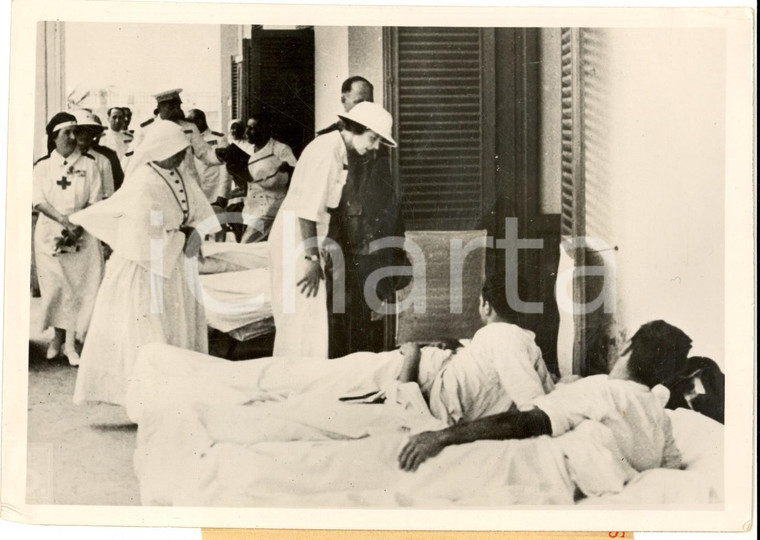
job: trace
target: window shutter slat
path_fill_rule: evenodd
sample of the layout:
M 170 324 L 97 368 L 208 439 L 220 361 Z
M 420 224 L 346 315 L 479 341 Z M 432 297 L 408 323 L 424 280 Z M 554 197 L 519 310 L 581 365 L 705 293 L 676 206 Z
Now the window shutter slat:
M 580 53 L 580 29 L 563 28 L 561 34 L 561 47 L 562 51 L 561 68 L 562 75 L 561 80 L 561 190 L 562 196 L 561 235 L 566 236 L 584 236 L 584 226 L 583 165 L 581 124 L 582 104 L 581 81 L 582 60 Z
M 398 104 L 399 168 L 405 224 L 410 229 L 427 229 L 450 230 L 476 228 L 481 218 L 483 203 L 481 152 L 482 144 L 481 117 L 482 108 L 481 31 L 477 28 L 435 28 L 399 27 L 398 32 Z
M 231 119 L 240 119 L 242 106 L 241 101 L 242 62 L 237 61 L 235 57 L 231 57 Z

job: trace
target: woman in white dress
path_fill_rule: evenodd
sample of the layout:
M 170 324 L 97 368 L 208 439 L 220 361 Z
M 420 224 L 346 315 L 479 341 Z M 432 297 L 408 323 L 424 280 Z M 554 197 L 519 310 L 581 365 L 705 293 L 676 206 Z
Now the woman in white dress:
M 79 230 L 69 219 L 71 214 L 101 200 L 101 179 L 94 156 L 78 152 L 75 134 L 76 121 L 73 115 L 66 113 L 57 113 L 46 126 L 48 155 L 36 162 L 33 171 L 33 206 L 40 214 L 34 233 L 35 262 L 43 305 L 42 328 L 55 327 L 54 336 L 47 349 L 47 359 L 56 358 L 63 351 L 71 365 L 77 365 L 79 360 L 75 344 L 77 332 L 82 337 L 87 331 L 102 273 L 103 263 L 100 244 L 86 232 L 68 246 L 63 246 L 61 241 L 65 232 L 75 238 Z
M 97 401 L 123 405 L 126 387 L 134 362 L 141 347 L 152 342 L 165 343 L 200 352 L 207 352 L 207 331 L 204 310 L 201 303 L 196 259 L 202 235 L 220 229 L 215 214 L 195 181 L 183 178 L 178 169 L 189 143 L 181 128 L 173 122 L 161 121 L 151 130 L 133 156 L 124 186 L 109 199 L 71 217 L 72 221 L 79 224 L 112 247 L 113 253 L 106 267 L 106 273 L 96 301 L 90 335 L 82 353 L 82 361 L 75 388 L 74 402 Z M 193 233 L 195 227 L 205 228 L 203 234 Z
M 338 207 L 347 175 L 347 155 L 349 151 L 362 155 L 378 148 L 380 143 L 395 147 L 396 143 L 392 137 L 392 116 L 376 103 L 362 102 L 340 117 L 343 121 L 342 129 L 319 136 L 305 148 L 294 171 L 289 190 L 275 219 L 269 239 L 270 255 L 271 299 L 276 331 L 273 356 L 294 356 L 328 358 L 328 328 L 325 289 L 319 285 L 324 278 L 320 254 L 320 246 L 327 233 L 330 217 L 328 209 Z

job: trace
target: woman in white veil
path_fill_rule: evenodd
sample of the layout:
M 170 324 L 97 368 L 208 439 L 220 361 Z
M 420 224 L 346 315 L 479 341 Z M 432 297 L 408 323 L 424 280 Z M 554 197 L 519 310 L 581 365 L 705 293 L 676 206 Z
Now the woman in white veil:
M 149 343 L 159 342 L 201 352 L 207 352 L 207 333 L 204 310 L 200 301 L 196 258 L 202 236 L 220 229 L 215 214 L 200 189 L 193 180 L 183 178 L 178 168 L 190 143 L 176 123 L 160 121 L 143 141 L 130 162 L 124 184 L 111 198 L 75 214 L 70 219 L 113 248 L 95 304 L 89 336 L 82 353 L 74 398 L 74 402 L 97 401 L 123 405 L 127 382 L 140 348 Z

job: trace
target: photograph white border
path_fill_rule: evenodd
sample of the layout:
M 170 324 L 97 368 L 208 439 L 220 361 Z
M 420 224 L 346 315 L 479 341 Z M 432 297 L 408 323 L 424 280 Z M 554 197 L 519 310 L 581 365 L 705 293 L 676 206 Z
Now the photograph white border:
M 721 8 L 664 9 L 492 8 L 341 6 L 235 5 L 131 2 L 96 2 L 40 0 L 16 0 L 12 7 L 6 245 L 5 297 L 2 477 L 3 518 L 26 522 L 60 524 L 245 527 L 332 529 L 467 530 L 740 530 L 751 516 L 754 445 L 755 368 L 754 265 L 754 96 L 752 11 Z M 34 101 L 34 65 L 36 21 L 57 19 L 84 22 L 161 22 L 165 23 L 358 25 L 389 26 L 399 25 L 486 26 L 719 27 L 726 29 L 727 68 L 726 73 L 726 225 L 725 229 L 726 307 L 725 317 L 726 361 L 726 462 L 724 510 L 678 509 L 671 506 L 659 510 L 535 507 L 505 510 L 470 510 L 366 509 L 336 510 L 225 508 L 220 509 L 27 505 L 25 501 L 28 325 L 29 317 L 28 289 L 31 225 L 28 212 L 32 183 L 19 180 L 31 177 Z

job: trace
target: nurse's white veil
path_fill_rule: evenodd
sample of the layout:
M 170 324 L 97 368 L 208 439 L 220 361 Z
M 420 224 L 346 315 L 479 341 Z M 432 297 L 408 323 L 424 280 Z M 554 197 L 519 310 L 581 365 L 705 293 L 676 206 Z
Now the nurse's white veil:
M 137 180 L 130 182 L 131 176 L 140 176 L 144 165 L 153 161 L 164 160 L 176 154 L 189 146 L 188 140 L 180 126 L 173 122 L 161 120 L 157 120 L 136 151 L 128 168 L 124 184 L 109 199 L 102 201 L 69 216 L 71 222 L 82 226 L 96 237 L 110 245 L 119 256 L 133 261 L 153 271 L 157 271 L 150 264 L 152 255 L 151 248 L 151 240 L 154 236 L 149 215 L 153 204 L 158 204 L 155 200 L 146 205 L 145 194 L 145 184 Z M 160 265 L 159 273 L 170 273 L 184 242 L 184 235 L 177 230 L 173 231 L 162 230 L 159 236 L 164 254 L 164 264 Z
M 179 125 L 171 121 L 156 119 L 153 125 L 138 146 L 130 160 L 125 175 L 125 182 L 129 181 L 131 174 L 147 163 L 166 159 L 188 147 L 190 143 Z

